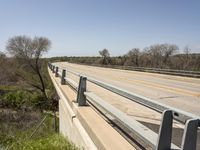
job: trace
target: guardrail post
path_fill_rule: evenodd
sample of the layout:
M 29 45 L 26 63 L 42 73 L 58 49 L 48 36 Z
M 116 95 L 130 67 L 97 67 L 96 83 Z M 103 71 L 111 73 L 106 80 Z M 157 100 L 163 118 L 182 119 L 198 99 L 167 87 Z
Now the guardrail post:
M 182 139 L 181 150 L 196 150 L 197 134 L 198 126 L 200 126 L 200 120 L 198 119 L 189 119 L 188 121 L 187 119 L 186 125 L 184 131 L 183 137 Z
M 156 147 L 156 150 L 170 150 L 171 148 L 172 131 L 173 119 L 173 114 L 172 110 L 165 110 L 162 115 L 162 122 L 160 126 L 158 139 Z
M 58 71 L 58 67 L 56 67 L 55 73 L 55 77 L 58 77 L 59 76 Z
M 50 68 L 52 72 L 52 64 L 50 64 Z
M 66 84 L 66 79 L 65 81 L 66 74 L 66 70 L 64 69 L 62 70 L 61 83 L 62 85 Z
M 55 66 L 53 66 L 52 72 L 55 73 Z
M 85 97 L 84 92 L 86 92 L 86 82 L 87 78 L 82 76 L 80 76 L 79 84 L 77 96 L 77 102 L 79 106 L 82 106 L 86 105 L 86 95 Z

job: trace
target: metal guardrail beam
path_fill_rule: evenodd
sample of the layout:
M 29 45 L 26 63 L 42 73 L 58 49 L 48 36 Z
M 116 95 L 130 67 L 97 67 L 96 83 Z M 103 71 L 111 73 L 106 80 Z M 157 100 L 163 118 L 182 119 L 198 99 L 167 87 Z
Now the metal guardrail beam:
M 181 70 L 170 69 L 156 68 L 141 67 L 138 67 L 126 66 L 132 68 L 132 69 L 143 70 L 149 70 L 160 71 L 173 72 L 180 73 L 193 74 L 200 75 L 200 72 L 199 71 L 195 71 Z
M 156 68 L 142 67 L 136 67 L 128 66 L 124 66 L 126 69 L 126 67 L 137 70 L 145 70 L 160 71 L 169 72 L 180 73 L 191 74 L 200 75 L 200 72 L 199 71 L 195 71 L 181 70 L 170 69 Z
M 181 70 L 169 69 L 155 68 L 141 67 L 127 66 L 111 65 L 105 65 L 91 64 L 90 66 L 104 67 L 107 68 L 121 69 L 128 70 L 138 71 L 147 72 L 155 73 L 166 74 L 173 75 L 184 76 L 189 77 L 200 78 L 200 71 L 195 71 Z M 90 65 L 88 64 L 79 63 L 77 64 L 84 65 Z
M 65 76 L 66 83 L 67 83 L 76 91 L 78 91 L 78 84 L 71 79 L 66 77 Z
M 107 112 L 112 116 L 118 120 L 123 124 L 126 126 L 135 134 L 141 139 L 144 141 L 154 149 L 156 149 L 157 142 L 157 138 L 158 138 L 157 134 L 148 128 L 137 121 L 129 117 L 124 113 L 119 110 L 106 102 L 94 94 L 90 92 L 85 92 L 86 97 L 90 102 L 94 103 L 99 106 Z M 172 148 L 174 149 L 178 149 L 180 148 L 173 144 L 172 143 Z M 170 142 L 170 146 L 171 148 L 171 144 Z
M 173 115 L 176 120 L 180 122 L 184 123 L 189 119 L 193 118 L 197 118 L 200 119 L 200 117 L 190 113 L 186 112 L 183 111 L 160 103 L 153 100 L 140 95 L 138 95 L 127 90 L 125 90 L 107 83 L 101 81 L 88 77 L 87 76 L 87 80 L 106 89 L 124 97 L 128 99 L 138 103 L 149 108 L 161 113 L 165 110 L 169 109 L 172 110 L 173 110 Z

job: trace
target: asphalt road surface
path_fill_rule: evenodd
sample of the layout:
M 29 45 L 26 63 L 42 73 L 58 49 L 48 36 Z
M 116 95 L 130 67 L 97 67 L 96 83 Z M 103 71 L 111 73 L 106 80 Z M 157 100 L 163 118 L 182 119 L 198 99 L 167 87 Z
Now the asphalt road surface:
M 168 75 L 164 75 L 160 74 L 143 72 L 123 70 L 97 67 L 82 65 L 73 64 L 65 62 L 59 62 L 54 65 L 69 69 L 76 72 L 89 76 L 116 86 L 149 98 L 164 104 L 186 111 L 200 116 L 200 79 L 195 78 L 183 77 Z M 120 110 L 124 112 L 131 117 L 137 120 L 146 125 L 150 128 L 156 132 L 158 132 L 159 124 L 160 124 L 161 114 L 154 111 L 129 100 L 118 95 L 110 92 L 91 83 L 87 83 L 87 90 L 91 91 L 93 92 L 106 101 Z M 176 128 L 176 131 L 173 136 L 176 144 L 179 145 L 181 144 L 180 136 L 182 136 L 183 128 L 184 126 L 174 121 L 174 128 Z M 67 76 L 71 78 L 78 83 L 79 79 L 72 75 L 67 73 Z M 200 142 L 198 142 L 198 149 L 200 149 Z

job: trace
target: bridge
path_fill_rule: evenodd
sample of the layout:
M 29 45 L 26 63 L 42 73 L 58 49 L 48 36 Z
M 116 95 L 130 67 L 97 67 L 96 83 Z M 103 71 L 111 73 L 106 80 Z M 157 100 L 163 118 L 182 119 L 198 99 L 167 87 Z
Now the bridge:
M 200 148 L 200 138 L 199 134 L 200 120 L 200 80 L 198 79 L 174 76 L 157 74 L 140 72 L 88 66 L 60 62 L 58 63 L 49 63 L 49 73 L 58 94 L 60 98 L 59 103 L 60 132 L 69 139 L 81 148 L 94 150 L 97 149 L 123 150 L 134 149 L 149 149 L 164 150 L 168 149 L 195 150 Z

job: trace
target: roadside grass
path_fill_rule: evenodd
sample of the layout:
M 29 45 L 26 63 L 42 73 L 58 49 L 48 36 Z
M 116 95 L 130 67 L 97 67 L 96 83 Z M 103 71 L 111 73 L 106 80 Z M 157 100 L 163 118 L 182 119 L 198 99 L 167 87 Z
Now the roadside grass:
M 14 111 L 10 109 L 0 109 L 0 150 L 54 150 L 77 150 L 78 148 L 72 143 L 67 140 L 61 135 L 56 132 L 55 133 L 54 122 L 54 117 L 49 114 L 39 112 L 35 111 L 28 112 L 18 111 Z M 38 129 L 39 130 L 34 130 L 39 126 L 37 125 L 41 124 Z M 40 122 L 44 119 L 45 118 L 44 122 Z
M 0 83 L 0 150 L 29 150 L 34 149 L 51 150 L 77 150 L 76 146 L 57 133 L 55 130 L 58 129 L 58 123 L 56 128 L 53 116 L 43 112 L 48 111 L 52 112 L 57 111 L 58 107 L 57 102 L 57 96 L 52 83 L 48 74 L 47 65 L 48 59 L 41 60 L 41 73 L 45 82 L 46 92 L 48 97 L 48 101 L 42 94 L 39 90 L 32 85 L 33 82 L 35 86 L 36 85 L 40 85 L 40 81 L 38 80 L 37 75 L 33 74 L 32 71 L 27 68 L 20 67 L 24 64 L 16 61 L 14 58 L 12 63 L 7 64 L 6 71 L 9 67 L 9 75 L 12 74 L 11 77 L 6 76 L 5 72 L 1 67 L 1 71 L 5 74 L 0 74 L 0 79 L 4 79 Z M 45 118 L 46 118 L 44 122 L 40 122 Z M 38 130 L 35 129 L 39 126 Z
M 0 90 L 18 90 L 18 87 L 17 86 L 5 85 L 0 85 Z
M 64 137 L 56 133 L 54 133 L 50 134 L 46 135 L 48 136 L 26 140 L 21 141 L 13 143 L 11 148 L 9 149 L 16 150 L 21 150 L 19 149 L 28 150 L 76 150 L 77 148 L 71 143 L 67 141 L 66 140 Z

